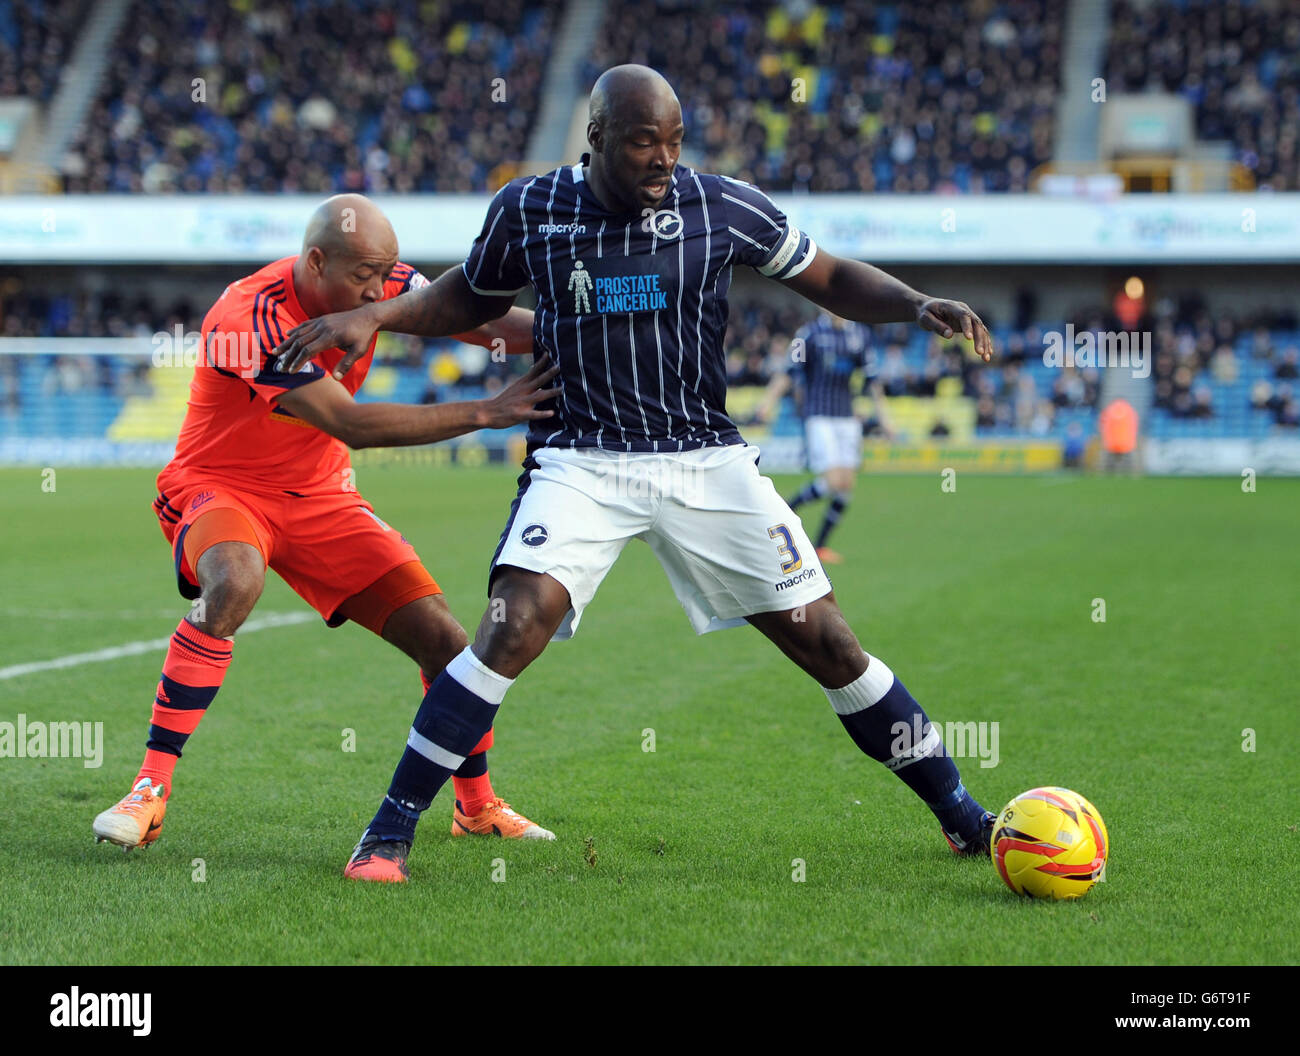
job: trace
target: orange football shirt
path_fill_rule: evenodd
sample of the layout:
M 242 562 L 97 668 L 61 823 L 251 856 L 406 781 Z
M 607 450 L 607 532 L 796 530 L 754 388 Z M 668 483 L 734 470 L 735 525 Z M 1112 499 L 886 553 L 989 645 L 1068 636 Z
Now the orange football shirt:
M 285 392 L 325 376 L 344 356 L 338 347 L 319 354 L 301 370 L 291 374 L 277 371 L 273 350 L 295 326 L 308 320 L 294 292 L 292 271 L 297 255 L 277 261 L 227 287 L 202 321 L 202 354 L 191 384 L 187 413 L 171 461 L 158 476 L 159 492 L 178 495 L 187 484 L 198 480 L 229 481 L 245 488 L 276 493 L 337 493 L 351 465 L 347 445 L 280 408 L 276 400 Z M 411 266 L 399 262 L 384 285 L 384 300 L 428 284 L 428 280 Z M 375 348 L 375 340 L 340 382 L 354 395 L 368 374 Z

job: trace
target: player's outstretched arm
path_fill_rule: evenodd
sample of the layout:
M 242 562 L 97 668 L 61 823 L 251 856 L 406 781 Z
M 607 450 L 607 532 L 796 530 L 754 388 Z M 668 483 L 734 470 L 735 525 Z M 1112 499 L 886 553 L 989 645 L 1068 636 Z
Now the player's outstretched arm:
M 767 423 L 773 418 L 781 400 L 792 387 L 792 383 L 789 373 L 781 369 L 772 376 L 762 398 L 754 413 L 755 418 L 758 422 Z
M 346 353 L 332 372 L 335 379 L 341 379 L 356 361 L 365 354 L 376 331 L 383 330 L 433 337 L 464 334 L 506 314 L 514 300 L 509 296 L 484 296 L 473 292 L 460 267 L 454 267 L 424 288 L 344 312 L 324 315 L 295 326 L 273 352 L 278 358 L 277 370 L 286 373 L 296 372 L 320 352 L 337 347 Z
M 780 281 L 808 299 L 841 317 L 864 323 L 913 322 L 946 338 L 959 331 L 973 343 L 975 352 L 987 363 L 992 358 L 993 344 L 986 326 L 965 302 L 929 297 L 872 265 L 836 257 L 819 249 L 812 262 L 794 277 Z
M 545 387 L 559 369 L 542 359 L 526 374 L 510 383 L 494 396 L 484 400 L 425 405 L 356 402 L 346 388 L 330 375 L 285 392 L 277 401 L 278 405 L 301 419 L 344 442 L 351 448 L 418 445 L 437 442 L 482 428 L 504 428 L 526 421 L 551 417 L 554 412 L 538 409 L 537 405 L 557 395 L 558 389 Z
M 502 342 L 506 354 L 531 354 L 533 350 L 533 331 L 534 313 L 530 310 L 513 307 L 499 318 L 491 320 L 472 330 L 452 336 L 464 342 L 494 349 Z
M 869 382 L 865 388 L 865 395 L 869 395 L 872 401 L 875 415 L 882 432 L 886 438 L 891 440 L 896 436 L 888 418 L 886 408 L 884 386 L 878 379 Z

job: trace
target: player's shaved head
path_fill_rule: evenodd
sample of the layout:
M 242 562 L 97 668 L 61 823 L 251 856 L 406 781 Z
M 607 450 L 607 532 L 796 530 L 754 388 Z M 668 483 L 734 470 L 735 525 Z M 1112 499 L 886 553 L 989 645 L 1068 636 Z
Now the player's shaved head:
M 589 103 L 589 119 L 610 134 L 618 135 L 637 124 L 657 124 L 660 118 L 674 117 L 680 123 L 680 104 L 674 91 L 666 79 L 651 67 L 635 64 L 626 64 L 610 68 L 598 78 L 592 90 Z
M 384 282 L 398 262 L 398 241 L 392 225 L 379 207 L 362 195 L 348 193 L 334 196 L 323 202 L 311 215 L 304 236 L 302 251 L 294 267 L 294 286 L 300 303 L 310 316 L 348 310 L 382 298 Z
M 677 163 L 684 132 L 680 104 L 670 84 L 660 73 L 644 65 L 624 64 L 605 71 L 595 82 L 589 101 L 588 141 L 592 149 L 590 181 L 594 192 L 608 207 L 633 212 L 648 207 L 657 208 L 668 192 L 670 176 Z
M 397 255 L 397 238 L 390 222 L 380 208 L 362 195 L 349 193 L 333 196 L 322 203 L 312 214 L 305 232 L 302 251 L 305 256 L 312 247 L 318 248 L 327 255 L 339 254 L 359 258 L 375 257 L 379 259 Z

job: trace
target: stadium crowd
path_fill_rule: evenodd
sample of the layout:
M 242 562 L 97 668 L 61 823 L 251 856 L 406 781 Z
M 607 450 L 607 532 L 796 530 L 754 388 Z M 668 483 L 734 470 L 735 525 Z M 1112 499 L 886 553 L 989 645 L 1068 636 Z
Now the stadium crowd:
M 0 0 L 0 98 L 18 95 L 45 103 L 52 97 L 69 56 L 86 7 L 86 0 Z
M 436 5 L 410 0 L 358 7 L 346 0 L 235 0 L 228 4 L 181 0 L 163 5 L 134 0 L 92 109 L 62 166 L 63 188 L 76 192 L 480 191 L 494 189 L 526 151 L 556 30 L 557 6 L 540 0 L 458 0 Z M 1051 159 L 1067 0 L 940 0 L 926 4 L 826 4 L 803 0 L 659 0 L 648 20 L 644 2 L 610 0 L 584 73 L 587 87 L 607 65 L 635 60 L 661 69 L 680 93 L 688 132 L 688 160 L 774 190 L 973 193 L 1025 191 L 1034 168 Z M 1112 91 L 1168 90 L 1192 101 L 1201 139 L 1226 140 L 1263 189 L 1300 188 L 1300 7 L 1293 3 L 1228 0 L 1113 0 L 1105 70 Z M 50 99 L 87 8 L 84 0 L 0 1 L 0 93 Z
M 345 0 L 234 0 L 229 4 L 179 0 L 162 5 L 136 0 L 90 115 L 63 164 L 64 188 L 70 192 L 447 192 L 485 190 L 497 165 L 525 154 L 556 17 L 553 5 L 527 0 L 460 0 L 436 5 L 404 0 L 359 8 Z
M 1257 187 L 1279 191 L 1300 189 L 1300 157 L 1297 153 L 1297 137 L 1300 133 L 1300 5 L 1291 0 L 1249 3 L 1238 0 L 1157 0 L 1143 4 L 1132 0 L 1113 0 L 1106 76 L 1113 89 L 1134 92 L 1154 89 L 1181 95 L 1195 105 L 1197 135 L 1202 139 L 1231 141 L 1235 159 L 1254 173 Z
M 606 66 L 626 61 L 649 64 L 665 74 L 681 98 L 690 155 L 701 168 L 733 175 L 769 190 L 931 192 L 1025 191 L 1031 171 L 1050 157 L 1060 70 L 1064 0 L 1013 0 L 995 5 L 946 0 L 923 4 L 829 6 L 800 0 L 750 0 L 701 5 L 685 0 L 659 4 L 660 22 L 648 33 L 641 2 L 614 0 L 608 6 L 599 41 L 586 70 L 589 85 Z

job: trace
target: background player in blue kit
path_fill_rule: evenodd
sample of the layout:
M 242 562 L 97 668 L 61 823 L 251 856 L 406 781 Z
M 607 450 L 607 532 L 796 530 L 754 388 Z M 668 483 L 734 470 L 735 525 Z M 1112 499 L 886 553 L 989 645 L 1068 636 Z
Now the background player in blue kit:
M 823 312 L 818 318 L 800 328 L 793 339 L 787 368 L 774 375 L 755 416 L 760 421 L 769 421 L 781 398 L 792 388 L 797 388 L 797 403 L 804 422 L 807 462 L 815 478 L 787 501 L 791 509 L 831 496 L 814 545 L 822 563 L 841 564 L 843 556 L 828 547 L 828 540 L 852 498 L 861 458 L 863 423 L 854 413 L 852 381 L 862 371 L 862 390 L 873 398 L 877 424 L 885 435 L 890 435 L 869 327 Z
M 629 538 L 641 538 L 654 550 L 697 633 L 750 622 L 818 683 L 855 744 L 897 774 L 931 808 L 954 852 L 986 854 L 993 817 L 970 795 L 923 710 L 884 662 L 865 653 L 840 611 L 814 549 L 796 516 L 756 468 L 757 451 L 745 443 L 724 408 L 727 293 L 734 265 L 748 265 L 838 315 L 864 322 L 913 321 L 946 337 L 960 331 L 987 362 L 993 347 L 984 324 L 965 303 L 928 297 L 869 265 L 823 253 L 762 192 L 748 184 L 678 165 L 684 131 L 679 102 L 665 79 L 645 66 L 620 66 L 604 72 L 592 91 L 588 137 L 592 152 L 575 165 L 512 181 L 498 192 L 467 260 L 420 292 L 302 324 L 279 347 L 282 369 L 292 371 L 320 351 L 337 346 L 346 352 L 334 372 L 341 377 L 379 328 L 431 336 L 463 332 L 502 314 L 529 285 L 535 290 L 534 353 L 560 365 L 554 418 L 534 423 L 515 501 L 492 563 L 489 607 L 470 646 L 452 661 L 430 689 L 417 714 L 389 790 L 344 872 L 362 880 L 402 875 L 419 816 L 489 725 L 512 682 L 553 639 L 573 636 L 588 602 Z M 571 282 L 579 263 L 591 279 L 589 300 L 578 297 Z M 894 730 L 919 729 L 922 737 L 901 747 Z

